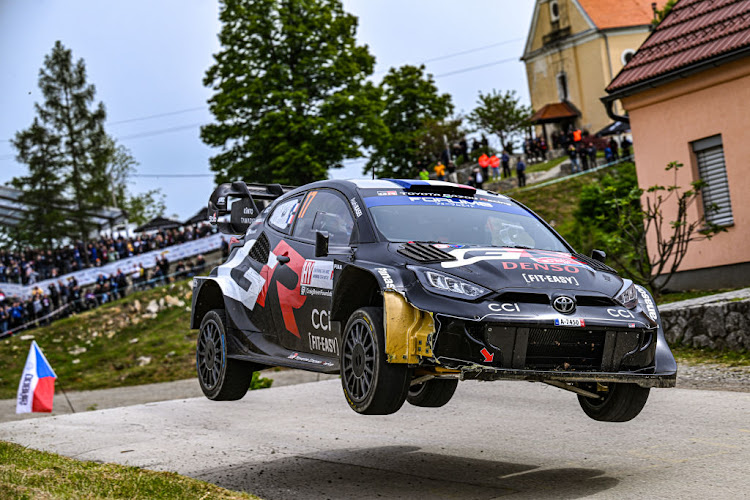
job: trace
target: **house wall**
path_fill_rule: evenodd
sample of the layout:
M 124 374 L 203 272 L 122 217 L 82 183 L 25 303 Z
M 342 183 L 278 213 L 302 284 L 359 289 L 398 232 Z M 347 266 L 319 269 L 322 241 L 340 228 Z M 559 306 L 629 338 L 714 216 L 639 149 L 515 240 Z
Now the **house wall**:
M 630 116 L 639 186 L 644 189 L 656 184 L 669 185 L 674 183 L 674 175 L 663 169 L 670 161 L 679 161 L 686 166 L 678 173 L 676 184 L 684 187 L 698 179 L 696 160 L 689 143 L 721 133 L 723 143 L 734 225 L 711 239 L 691 243 L 679 270 L 686 271 L 750 262 L 750 205 L 745 198 L 750 190 L 750 142 L 747 138 L 750 122 L 747 104 L 750 100 L 750 65 L 745 58 L 624 99 L 623 104 Z M 741 283 L 750 284 L 750 266 L 741 266 L 744 276 L 735 276 Z M 689 212 L 694 221 L 703 213 L 702 203 L 697 203 Z M 653 252 L 657 235 L 653 231 L 648 237 L 649 252 Z M 675 207 L 665 213 L 665 220 L 674 220 Z M 693 288 L 717 288 L 720 286 L 703 286 L 697 282 Z

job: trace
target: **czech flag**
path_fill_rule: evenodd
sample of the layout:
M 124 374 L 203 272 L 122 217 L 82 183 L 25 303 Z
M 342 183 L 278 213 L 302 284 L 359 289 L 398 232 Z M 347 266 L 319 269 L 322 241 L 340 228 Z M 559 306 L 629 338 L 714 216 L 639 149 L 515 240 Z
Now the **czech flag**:
M 54 387 L 56 375 L 36 342 L 32 341 L 30 349 L 18 389 L 16 413 L 51 412 L 53 407 Z

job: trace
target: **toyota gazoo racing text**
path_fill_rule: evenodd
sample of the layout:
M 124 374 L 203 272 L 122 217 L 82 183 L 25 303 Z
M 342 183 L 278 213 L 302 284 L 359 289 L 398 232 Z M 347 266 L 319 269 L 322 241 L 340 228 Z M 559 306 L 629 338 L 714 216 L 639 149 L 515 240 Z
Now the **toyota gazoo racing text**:
M 651 387 L 674 387 L 677 366 L 665 340 L 658 311 L 649 292 L 604 265 L 604 252 L 594 251 L 591 257 L 576 253 L 548 224 L 522 205 L 505 196 L 445 182 L 402 180 L 329 180 L 297 188 L 239 183 L 219 185 L 209 200 L 209 219 L 231 237 L 229 259 L 205 277 L 195 277 L 191 328 L 200 329 L 196 357 L 199 380 L 206 397 L 216 400 L 236 400 L 246 393 L 254 371 L 273 365 L 339 375 L 349 407 L 362 414 L 391 414 L 407 401 L 415 406 L 438 407 L 450 401 L 460 380 L 522 380 L 545 383 L 575 393 L 586 415 L 600 421 L 627 421 L 637 416 L 645 404 Z

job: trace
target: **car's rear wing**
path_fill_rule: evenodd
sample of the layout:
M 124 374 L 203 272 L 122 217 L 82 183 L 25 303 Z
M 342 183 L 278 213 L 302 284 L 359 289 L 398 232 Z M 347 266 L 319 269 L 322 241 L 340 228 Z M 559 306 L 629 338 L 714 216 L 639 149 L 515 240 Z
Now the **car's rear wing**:
M 252 222 L 260 212 L 255 200 L 262 200 L 271 201 L 296 188 L 277 184 L 249 184 L 242 181 L 236 181 L 231 183 L 225 183 L 218 186 L 209 198 L 208 207 L 208 219 L 210 223 L 217 226 L 220 232 L 227 234 L 244 234 Z M 230 215 L 229 222 L 221 221 L 221 216 Z

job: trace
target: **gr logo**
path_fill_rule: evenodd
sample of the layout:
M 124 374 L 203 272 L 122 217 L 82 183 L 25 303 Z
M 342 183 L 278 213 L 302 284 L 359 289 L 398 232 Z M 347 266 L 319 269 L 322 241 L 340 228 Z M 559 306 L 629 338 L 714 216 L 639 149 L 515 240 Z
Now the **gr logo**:
M 316 330 L 329 331 L 331 330 L 330 321 L 330 314 L 328 311 L 315 309 L 312 312 L 312 318 L 311 316 L 312 325 Z
M 631 311 L 619 309 L 614 309 L 610 308 L 606 310 L 608 314 L 616 318 L 622 318 L 633 319 L 634 317 L 633 313 Z

